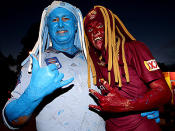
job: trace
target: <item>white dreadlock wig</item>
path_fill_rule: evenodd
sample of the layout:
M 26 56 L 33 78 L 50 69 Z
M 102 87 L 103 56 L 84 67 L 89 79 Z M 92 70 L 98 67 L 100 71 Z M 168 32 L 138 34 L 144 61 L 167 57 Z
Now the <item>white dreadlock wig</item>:
M 80 10 L 74 6 L 68 3 L 60 1 L 53 1 L 49 6 L 45 8 L 42 14 L 40 25 L 39 34 L 38 39 L 34 47 L 30 53 L 30 54 L 34 54 L 36 57 L 38 54 L 39 64 L 41 66 L 41 57 L 42 52 L 48 48 L 50 46 L 52 46 L 52 42 L 49 35 L 48 30 L 47 22 L 47 18 L 52 11 L 56 8 L 61 7 L 66 9 L 72 13 L 73 13 L 77 21 L 78 25 L 78 29 L 75 35 L 74 45 L 81 50 L 84 51 L 85 58 L 86 56 L 86 52 L 85 47 L 84 36 L 83 19 L 82 14 Z M 29 55 L 22 63 L 21 66 L 22 66 L 27 62 L 28 62 L 30 58 L 30 62 L 28 72 L 31 72 L 32 62 L 32 60 Z

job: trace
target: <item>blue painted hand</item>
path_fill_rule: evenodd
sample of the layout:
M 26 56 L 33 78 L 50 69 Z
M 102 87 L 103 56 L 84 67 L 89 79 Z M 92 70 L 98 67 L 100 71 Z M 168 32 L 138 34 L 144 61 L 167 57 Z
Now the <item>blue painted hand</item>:
M 63 81 L 64 74 L 60 73 L 59 72 L 56 65 L 55 64 L 51 64 L 45 67 L 40 67 L 37 59 L 32 54 L 31 56 L 33 61 L 33 65 L 32 74 L 31 80 L 28 89 L 27 87 L 28 94 L 30 94 L 31 99 L 36 100 L 40 99 L 51 93 L 55 90 L 68 84 L 72 82 L 73 80 L 73 78 L 68 79 Z
M 41 101 L 43 98 L 57 89 L 62 87 L 72 82 L 73 80 L 73 78 L 71 78 L 67 80 L 64 81 L 62 80 L 64 76 L 63 74 L 58 72 L 57 66 L 55 64 L 51 64 L 48 66 L 44 67 L 40 67 L 37 59 L 32 55 L 31 56 L 33 60 L 33 64 L 32 75 L 31 80 L 29 85 L 22 95 L 21 94 L 20 98 L 15 100 L 8 104 L 5 110 L 7 116 L 9 121 L 16 120 L 21 117 L 26 116 L 30 116 L 31 114 Z
M 147 112 L 141 113 L 141 116 L 144 117 L 146 116 L 148 119 L 155 119 L 156 123 L 159 123 L 160 121 L 159 115 L 159 111 L 149 111 L 151 112 Z

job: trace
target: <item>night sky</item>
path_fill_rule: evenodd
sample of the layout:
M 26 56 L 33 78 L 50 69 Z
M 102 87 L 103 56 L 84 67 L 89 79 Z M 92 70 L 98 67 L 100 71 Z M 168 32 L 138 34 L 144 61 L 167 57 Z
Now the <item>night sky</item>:
M 113 13 L 117 14 L 132 35 L 138 40 L 143 42 L 147 45 L 158 62 L 164 63 L 168 65 L 171 64 L 175 64 L 175 8 L 173 3 L 169 0 L 120 0 L 122 1 L 114 0 L 65 0 L 68 2 L 78 7 L 82 12 L 84 17 L 90 9 L 95 5 L 102 5 L 108 8 L 113 11 Z M 41 15 L 44 8 L 50 4 L 53 0 L 25 0 L 21 1 L 17 0 L 15 1 L 8 1 L 1 3 L 0 14 L 0 51 L 6 56 L 12 54 L 15 58 L 22 48 L 21 40 L 25 36 L 31 25 L 35 23 L 40 22 Z

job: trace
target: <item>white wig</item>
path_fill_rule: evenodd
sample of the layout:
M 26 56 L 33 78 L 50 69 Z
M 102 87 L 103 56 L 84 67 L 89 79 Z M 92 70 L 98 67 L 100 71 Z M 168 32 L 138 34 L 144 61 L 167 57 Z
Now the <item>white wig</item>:
M 45 8 L 42 14 L 40 25 L 39 34 L 38 39 L 33 49 L 30 53 L 31 54 L 35 54 L 33 55 L 38 56 L 40 67 L 41 65 L 41 57 L 42 52 L 43 52 L 50 46 L 52 46 L 52 42 L 49 35 L 48 30 L 47 22 L 47 18 L 52 11 L 56 8 L 61 7 L 66 9 L 72 13 L 75 17 L 77 21 L 78 29 L 75 35 L 74 45 L 81 50 L 84 51 L 84 55 L 86 56 L 84 38 L 83 20 L 82 14 L 80 10 L 74 6 L 68 3 L 60 1 L 53 1 L 49 6 Z M 31 59 L 29 55 L 22 63 L 21 65 L 23 66 L 30 58 L 29 70 L 27 71 L 31 72 L 32 59 Z

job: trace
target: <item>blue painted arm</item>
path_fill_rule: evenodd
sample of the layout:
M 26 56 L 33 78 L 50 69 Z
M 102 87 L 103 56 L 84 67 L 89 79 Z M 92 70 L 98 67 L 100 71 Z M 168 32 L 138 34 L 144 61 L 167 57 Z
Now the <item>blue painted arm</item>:
M 32 75 L 31 80 L 29 85 L 22 95 L 21 95 L 19 99 L 17 99 L 8 104 L 5 109 L 5 114 L 10 122 L 14 121 L 12 120 L 16 120 L 20 117 L 26 116 L 30 116 L 34 110 L 42 100 L 43 98 L 49 94 L 50 94 L 58 88 L 62 87 L 72 82 L 73 80 L 73 78 L 63 81 L 62 78 L 63 80 L 64 75 L 58 71 L 57 67 L 55 64 L 51 64 L 45 67 L 40 67 L 37 58 L 32 55 L 31 55 L 33 62 Z

